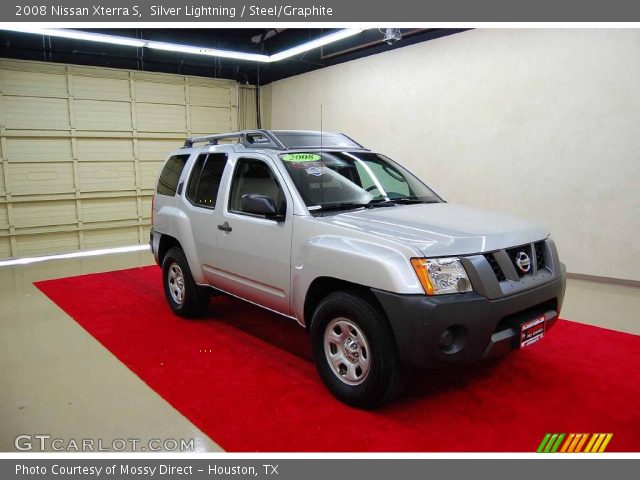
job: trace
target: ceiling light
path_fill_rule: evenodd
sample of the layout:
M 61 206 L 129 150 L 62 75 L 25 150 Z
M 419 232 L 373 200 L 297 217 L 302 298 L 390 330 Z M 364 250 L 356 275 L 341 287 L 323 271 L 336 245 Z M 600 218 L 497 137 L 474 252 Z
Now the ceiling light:
M 340 30 L 330 34 L 280 52 L 270 56 L 270 61 L 274 62 L 294 56 L 311 50 L 355 35 L 363 31 L 363 29 L 359 29 L 348 29 Z
M 258 54 L 193 46 L 146 40 L 74 30 L 41 28 L 19 27 L 15 28 L 3 28 L 3 30 L 82 40 L 128 46 L 140 47 L 199 55 L 268 63 L 285 59 L 352 36 L 364 30 L 362 29 L 343 29 L 288 49 L 270 56 Z
M 400 29 L 394 28 L 387 28 L 384 32 L 383 41 L 389 45 L 392 45 L 398 41 L 402 40 L 402 34 Z
M 269 62 L 270 58 L 266 55 L 215 49 L 170 43 L 151 41 L 147 41 L 145 45 L 149 48 L 161 50 L 186 53 L 225 58 L 230 58 L 242 60 L 264 62 Z
M 37 28 L 32 28 L 26 27 L 24 28 L 19 27 L 15 28 L 3 29 L 24 33 L 29 33 L 57 37 L 97 42 L 136 47 L 145 47 L 146 41 L 132 38 L 115 36 L 74 30 L 57 29 Z

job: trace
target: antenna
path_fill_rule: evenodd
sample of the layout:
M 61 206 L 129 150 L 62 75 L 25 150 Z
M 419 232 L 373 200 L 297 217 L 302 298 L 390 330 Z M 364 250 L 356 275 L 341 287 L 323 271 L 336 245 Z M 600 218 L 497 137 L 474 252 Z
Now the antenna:
M 322 156 L 323 150 L 323 103 L 320 106 L 320 169 L 322 173 L 320 177 L 321 202 L 321 205 L 324 206 L 324 172 L 322 172 L 323 166 Z
M 320 149 L 322 152 L 323 144 L 323 104 L 321 104 L 320 107 Z

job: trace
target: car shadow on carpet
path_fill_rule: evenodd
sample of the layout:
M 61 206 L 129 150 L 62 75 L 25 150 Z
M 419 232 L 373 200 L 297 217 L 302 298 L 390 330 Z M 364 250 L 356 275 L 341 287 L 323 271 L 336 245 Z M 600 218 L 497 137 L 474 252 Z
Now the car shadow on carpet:
M 298 357 L 301 361 L 312 362 L 311 347 L 307 330 L 295 321 L 227 295 L 223 294 L 212 297 L 208 313 L 204 318 L 193 320 L 199 322 L 222 322 L 258 339 Z M 429 396 L 462 389 L 479 380 L 492 376 L 501 359 L 497 357 L 466 365 L 452 365 L 430 370 L 406 368 L 406 387 L 401 396 L 394 402 L 395 406 L 410 404 Z

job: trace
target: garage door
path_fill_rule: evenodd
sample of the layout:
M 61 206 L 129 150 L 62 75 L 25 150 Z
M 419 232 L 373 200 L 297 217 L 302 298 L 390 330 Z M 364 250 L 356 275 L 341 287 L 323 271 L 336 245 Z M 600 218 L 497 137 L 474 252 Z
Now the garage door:
M 0 223 L 0 258 L 17 257 L 144 243 L 148 241 L 151 195 L 158 172 L 167 153 L 179 146 L 186 136 L 255 127 L 255 104 L 244 100 L 255 95 L 251 88 L 239 87 L 236 82 L 206 78 L 0 59 Z M 243 100 L 239 110 L 239 97 Z

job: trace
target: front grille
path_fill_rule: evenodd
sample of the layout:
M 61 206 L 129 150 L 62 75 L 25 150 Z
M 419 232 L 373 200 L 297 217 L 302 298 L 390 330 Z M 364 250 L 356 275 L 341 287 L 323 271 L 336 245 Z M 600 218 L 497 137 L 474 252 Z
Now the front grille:
M 505 274 L 500 266 L 496 260 L 493 253 L 488 253 L 483 256 L 489 263 L 495 275 L 499 282 L 506 280 Z
M 518 247 L 507 249 L 506 251 L 512 262 L 519 277 L 522 277 L 529 274 L 533 274 L 533 260 L 531 248 L 531 244 Z M 522 256 L 523 252 L 529 260 L 529 268 L 524 271 L 521 268 L 518 264 L 518 258 Z
M 537 270 L 541 270 L 541 269 L 545 268 L 546 264 L 545 265 L 544 250 L 544 241 L 541 241 L 536 243 L 535 242 L 534 246 L 536 257 L 536 264 Z
M 513 280 L 522 279 L 528 276 L 537 276 L 538 272 L 546 271 L 547 273 L 552 270 L 552 265 L 548 265 L 545 256 L 548 252 L 548 247 L 545 240 L 537 242 L 482 254 L 490 266 L 498 282 L 503 282 L 507 280 L 507 275 L 509 280 Z M 513 277 L 514 274 L 510 267 L 501 262 L 506 261 L 505 254 L 509 259 L 518 277 Z M 528 258 L 529 269 L 526 268 Z

